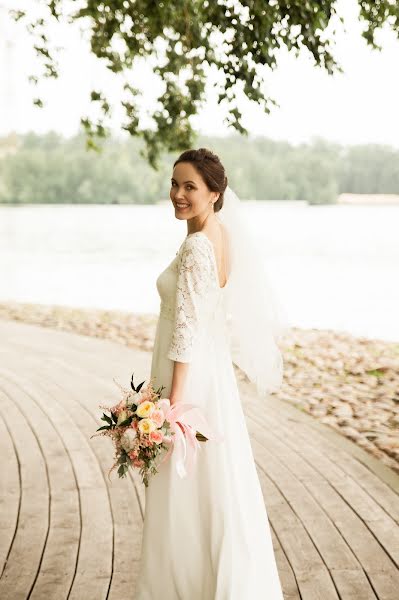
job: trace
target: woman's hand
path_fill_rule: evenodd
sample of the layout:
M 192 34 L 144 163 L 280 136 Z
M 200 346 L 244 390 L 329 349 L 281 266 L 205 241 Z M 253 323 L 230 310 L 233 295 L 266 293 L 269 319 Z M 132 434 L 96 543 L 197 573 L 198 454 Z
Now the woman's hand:
M 170 400 L 170 405 L 172 406 L 181 401 L 181 397 L 180 397 L 177 395 L 171 395 Z

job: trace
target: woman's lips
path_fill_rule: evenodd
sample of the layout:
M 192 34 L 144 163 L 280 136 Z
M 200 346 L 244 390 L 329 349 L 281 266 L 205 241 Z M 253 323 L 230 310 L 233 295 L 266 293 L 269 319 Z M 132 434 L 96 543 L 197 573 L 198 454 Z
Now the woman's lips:
M 183 205 L 183 204 L 179 206 L 178 203 L 175 203 L 175 207 L 180 211 L 183 211 L 188 209 L 189 207 L 188 203 L 187 205 Z

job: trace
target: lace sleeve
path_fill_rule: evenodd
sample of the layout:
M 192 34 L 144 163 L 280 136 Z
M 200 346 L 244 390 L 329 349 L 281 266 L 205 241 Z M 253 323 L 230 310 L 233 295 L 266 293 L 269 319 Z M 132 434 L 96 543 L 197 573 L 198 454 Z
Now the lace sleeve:
M 206 302 L 207 294 L 213 280 L 212 267 L 213 269 L 211 250 L 208 243 L 200 236 L 194 235 L 187 238 L 183 244 L 178 271 L 174 324 L 171 341 L 166 356 L 172 360 L 183 362 L 190 362 L 192 358 L 192 349 L 200 325 L 202 309 Z

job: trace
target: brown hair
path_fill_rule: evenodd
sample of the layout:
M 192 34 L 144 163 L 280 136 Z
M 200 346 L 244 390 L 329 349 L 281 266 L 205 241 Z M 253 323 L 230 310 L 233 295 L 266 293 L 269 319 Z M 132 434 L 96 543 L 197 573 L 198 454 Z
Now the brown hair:
M 225 170 L 218 156 L 210 150 L 206 148 L 200 148 L 198 149 L 192 149 L 184 151 L 175 162 L 173 166 L 181 162 L 190 162 L 202 177 L 210 191 L 216 192 L 220 193 L 218 200 L 214 204 L 214 212 L 218 212 L 222 208 L 224 199 L 224 193 L 228 184 L 228 180 L 225 174 Z

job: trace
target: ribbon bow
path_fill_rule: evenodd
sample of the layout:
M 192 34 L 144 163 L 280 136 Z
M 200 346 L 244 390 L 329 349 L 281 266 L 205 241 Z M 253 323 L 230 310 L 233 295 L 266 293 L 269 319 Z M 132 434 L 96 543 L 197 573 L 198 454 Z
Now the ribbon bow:
M 171 435 L 171 444 L 160 465 L 169 457 L 173 449 L 177 455 L 176 460 L 176 468 L 178 475 L 182 478 L 186 477 L 192 470 L 197 461 L 198 452 L 201 448 L 201 443 L 197 440 L 196 434 L 199 430 L 208 440 L 220 442 L 223 441 L 224 437 L 216 433 L 210 426 L 197 405 L 180 402 L 170 405 L 170 400 L 166 398 L 160 400 L 157 404 L 164 414 L 165 420 L 169 422 L 171 430 L 175 435 Z

